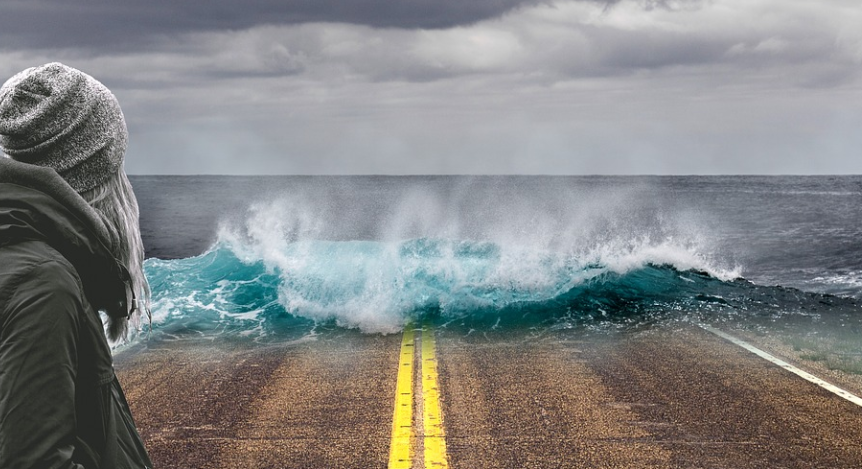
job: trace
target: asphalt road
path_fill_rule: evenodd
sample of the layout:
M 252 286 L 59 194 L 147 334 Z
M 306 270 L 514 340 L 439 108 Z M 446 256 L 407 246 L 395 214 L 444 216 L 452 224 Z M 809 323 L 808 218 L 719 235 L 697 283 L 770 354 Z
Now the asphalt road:
M 665 326 L 632 332 L 536 331 L 471 332 L 451 327 L 436 330 L 440 395 L 450 468 L 862 468 L 862 408 L 839 398 L 715 336 L 691 326 Z M 267 347 L 229 346 L 187 341 L 148 344 L 146 349 L 119 353 L 115 365 L 156 468 L 385 468 L 388 460 L 400 342 L 399 335 L 376 336 L 344 331 L 322 334 L 312 341 Z M 418 456 L 414 468 L 423 466 Z
M 262 348 L 212 346 L 198 343 L 160 344 L 142 352 L 121 355 L 115 364 L 137 424 L 156 468 L 365 468 L 384 467 L 388 458 L 399 336 L 366 336 L 347 334 L 328 336 L 309 343 Z

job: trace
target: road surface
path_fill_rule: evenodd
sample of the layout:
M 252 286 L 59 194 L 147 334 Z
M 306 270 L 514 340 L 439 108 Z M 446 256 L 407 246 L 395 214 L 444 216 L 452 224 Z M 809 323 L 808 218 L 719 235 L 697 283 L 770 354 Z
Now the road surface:
M 676 324 L 624 332 L 505 330 L 484 333 L 451 327 L 435 328 L 437 381 L 447 463 L 452 468 L 862 468 L 862 408 L 804 380 L 727 341 L 694 326 Z M 264 347 L 215 345 L 200 341 L 148 342 L 143 350 L 129 350 L 116 356 L 116 367 L 140 430 L 157 468 L 388 468 L 393 437 L 393 413 L 402 345 L 401 335 L 365 335 L 350 331 L 330 331 L 311 340 Z M 423 468 L 423 392 L 421 347 L 415 347 L 413 446 L 412 468 Z

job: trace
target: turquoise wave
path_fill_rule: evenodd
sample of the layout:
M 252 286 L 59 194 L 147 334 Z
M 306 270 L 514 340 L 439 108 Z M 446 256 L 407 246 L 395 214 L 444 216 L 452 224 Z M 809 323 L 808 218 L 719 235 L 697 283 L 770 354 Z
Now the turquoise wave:
M 268 249 L 221 242 L 200 256 L 175 260 L 147 259 L 144 266 L 153 291 L 154 330 L 168 335 L 223 336 L 261 340 L 301 337 L 320 325 L 354 328 L 371 333 L 397 332 L 407 323 L 432 317 L 439 321 L 464 323 L 476 327 L 546 324 L 550 327 L 592 321 L 646 321 L 681 313 L 817 310 L 836 299 L 779 287 L 761 287 L 722 272 L 692 266 L 689 258 L 657 249 L 601 255 L 565 255 L 482 242 L 422 238 L 397 242 L 359 241 L 299 241 Z

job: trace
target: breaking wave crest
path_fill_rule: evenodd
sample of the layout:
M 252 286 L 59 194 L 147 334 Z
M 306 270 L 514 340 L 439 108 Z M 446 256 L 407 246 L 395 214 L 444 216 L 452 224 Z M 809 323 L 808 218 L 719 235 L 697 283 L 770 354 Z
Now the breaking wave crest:
M 538 217 L 499 213 L 490 222 L 466 215 L 458 224 L 490 227 L 486 230 L 454 230 L 450 221 L 434 217 L 447 211 L 428 209 L 425 196 L 409 200 L 380 224 L 384 233 L 363 240 L 331 234 L 325 214 L 300 200 L 281 200 L 252 206 L 245 221 L 224 224 L 214 245 L 200 256 L 175 260 L 148 259 L 144 265 L 153 290 L 154 328 L 173 333 L 192 331 L 198 334 L 261 338 L 283 337 L 324 324 L 372 333 L 390 333 L 425 317 L 476 324 L 554 324 L 611 319 L 637 320 L 675 312 L 813 308 L 822 302 L 821 296 L 778 287 L 760 287 L 741 278 L 741 268 L 723 266 L 701 241 L 696 230 L 682 229 L 686 224 L 657 215 L 641 219 L 604 208 L 604 217 L 576 217 L 580 230 Z M 614 217 L 635 221 L 624 226 L 606 221 Z

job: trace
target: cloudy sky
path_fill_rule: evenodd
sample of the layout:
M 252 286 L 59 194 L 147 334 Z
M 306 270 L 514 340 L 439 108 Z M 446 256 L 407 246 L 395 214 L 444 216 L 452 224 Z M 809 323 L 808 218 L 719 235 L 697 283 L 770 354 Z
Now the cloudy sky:
M 133 174 L 862 174 L 862 4 L 857 0 L 249 0 L 1 0 L 0 9 L 0 81 L 32 65 L 58 60 L 92 74 L 115 92 L 124 110 L 131 136 L 126 169 Z

